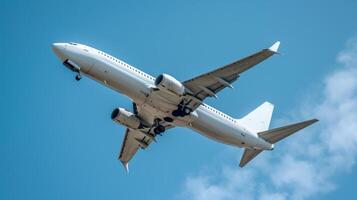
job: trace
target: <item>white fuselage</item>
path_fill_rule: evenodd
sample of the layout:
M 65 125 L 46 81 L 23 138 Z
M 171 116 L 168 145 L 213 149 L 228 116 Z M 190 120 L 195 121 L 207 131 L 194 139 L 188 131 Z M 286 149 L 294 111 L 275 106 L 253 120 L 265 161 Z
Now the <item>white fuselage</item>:
M 110 88 L 127 96 L 143 109 L 159 118 L 169 116 L 174 118 L 173 125 L 178 126 L 182 126 L 190 128 L 210 138 L 223 143 L 239 147 L 244 147 L 258 149 L 269 150 L 273 149 L 273 145 L 258 137 L 257 134 L 240 125 L 237 120 L 205 104 L 203 104 L 188 116 L 184 117 L 172 117 L 171 111 L 177 108 L 178 103 L 176 98 L 171 94 L 165 93 L 158 93 L 153 91 L 155 78 L 141 71 L 126 63 L 103 52 L 93 48 L 84 45 L 72 43 L 56 43 L 53 48 L 62 61 L 69 60 L 78 65 L 81 73 L 101 83 Z

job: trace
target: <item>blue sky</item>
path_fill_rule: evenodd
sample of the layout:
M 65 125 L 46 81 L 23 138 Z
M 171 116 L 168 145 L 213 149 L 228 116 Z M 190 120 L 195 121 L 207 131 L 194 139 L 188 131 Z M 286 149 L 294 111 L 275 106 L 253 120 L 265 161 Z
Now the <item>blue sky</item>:
M 10 1 L 2 0 L 0 4 L 0 38 L 1 80 L 0 149 L 0 199 L 198 199 L 207 198 L 226 199 L 319 199 L 354 198 L 356 194 L 354 183 L 357 176 L 355 162 L 357 151 L 355 127 L 356 117 L 357 83 L 355 79 L 357 50 L 356 1 L 284 1 L 280 0 L 262 1 L 98 1 Z M 111 54 L 154 76 L 164 72 L 173 75 L 179 80 L 185 80 L 269 46 L 280 39 L 282 55 L 274 57 L 245 73 L 235 84 L 235 90 L 225 90 L 219 94 L 219 99 L 209 99 L 207 103 L 235 117 L 241 117 L 264 101 L 269 101 L 275 104 L 272 127 L 312 117 L 323 119 L 316 126 L 281 144 L 272 153 L 265 153 L 244 169 L 237 167 L 242 150 L 226 146 L 207 139 L 190 130 L 179 128 L 171 130 L 145 151 L 139 152 L 130 164 L 130 174 L 126 174 L 117 157 L 125 129 L 111 121 L 110 114 L 114 107 L 131 107 L 127 98 L 86 78 L 76 83 L 73 73 L 63 67 L 50 48 L 52 42 L 74 41 L 95 47 Z

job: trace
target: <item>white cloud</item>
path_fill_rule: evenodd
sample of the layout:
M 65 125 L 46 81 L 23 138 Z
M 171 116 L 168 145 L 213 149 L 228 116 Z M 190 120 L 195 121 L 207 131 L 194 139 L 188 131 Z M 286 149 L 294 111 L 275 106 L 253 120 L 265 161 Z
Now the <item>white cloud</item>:
M 259 199 L 260 200 L 285 200 L 286 198 L 283 194 L 277 193 L 262 193 Z
M 194 199 L 217 200 L 232 199 L 236 199 L 237 195 L 243 199 L 253 199 L 252 195 L 255 187 L 254 182 L 246 182 L 246 180 L 254 179 L 254 172 L 247 170 L 240 172 L 236 171 L 231 168 L 224 167 L 222 170 L 221 179 L 219 182 L 216 178 L 209 175 L 204 175 L 192 177 L 187 177 L 185 182 L 185 186 L 186 190 L 182 195 L 183 199 Z
M 357 148 L 357 39 L 353 39 L 347 42 L 346 49 L 338 53 L 337 60 L 339 68 L 325 78 L 322 90 L 317 92 L 321 98 L 313 98 L 301 105 L 301 115 L 297 118 L 302 119 L 313 116 L 320 119 L 319 123 L 300 134 L 280 145 L 277 150 L 279 155 L 274 156 L 265 154 L 245 168 L 241 169 L 236 166 L 223 166 L 221 172 L 211 174 L 205 173 L 187 177 L 180 198 L 196 200 L 208 200 L 212 199 L 219 200 L 242 199 L 277 200 L 294 199 L 298 200 L 311 198 L 315 195 L 325 193 L 335 189 L 333 180 L 338 174 L 348 172 L 356 162 Z

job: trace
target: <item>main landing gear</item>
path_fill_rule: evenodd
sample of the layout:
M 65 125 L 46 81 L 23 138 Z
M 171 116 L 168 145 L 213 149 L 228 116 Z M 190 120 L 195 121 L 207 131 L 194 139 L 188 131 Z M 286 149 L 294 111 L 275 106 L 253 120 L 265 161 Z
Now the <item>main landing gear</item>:
M 164 126 L 160 125 L 158 126 L 155 128 L 154 127 L 154 131 L 155 135 L 161 135 L 164 131 L 165 133 L 165 129 L 166 130 Z
M 161 119 L 160 121 L 160 119 L 156 119 L 154 120 L 154 124 L 153 128 L 154 126 L 153 132 L 154 130 L 155 135 L 161 135 L 166 130 L 164 126 L 160 124 Z
M 178 109 L 173 111 L 172 114 L 173 116 L 178 117 L 183 117 L 189 115 L 192 111 L 192 109 L 181 104 L 178 107 Z

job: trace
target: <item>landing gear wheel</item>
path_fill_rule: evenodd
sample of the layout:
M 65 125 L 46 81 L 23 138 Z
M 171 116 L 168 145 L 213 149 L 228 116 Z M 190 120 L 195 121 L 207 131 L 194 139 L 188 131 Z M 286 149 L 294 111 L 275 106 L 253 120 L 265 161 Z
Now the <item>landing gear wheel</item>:
M 161 133 L 158 128 L 154 128 L 154 130 L 153 130 L 156 136 L 157 135 L 161 134 Z
M 157 136 L 158 134 L 161 135 L 161 133 L 165 132 L 165 127 L 161 125 L 157 126 L 155 129 L 154 127 L 154 132 Z
M 173 122 L 173 119 L 170 117 L 164 117 L 164 120 L 167 122 Z
M 81 81 L 81 75 L 79 73 L 77 76 L 76 74 L 75 80 L 79 81 L 80 79 Z
M 174 110 L 172 113 L 173 116 L 176 117 L 181 116 L 180 111 L 178 110 Z
M 166 131 L 164 130 L 166 130 L 164 126 L 160 125 L 156 128 L 162 133 Z
M 180 113 L 180 117 L 185 117 L 187 115 L 181 110 L 178 112 Z

